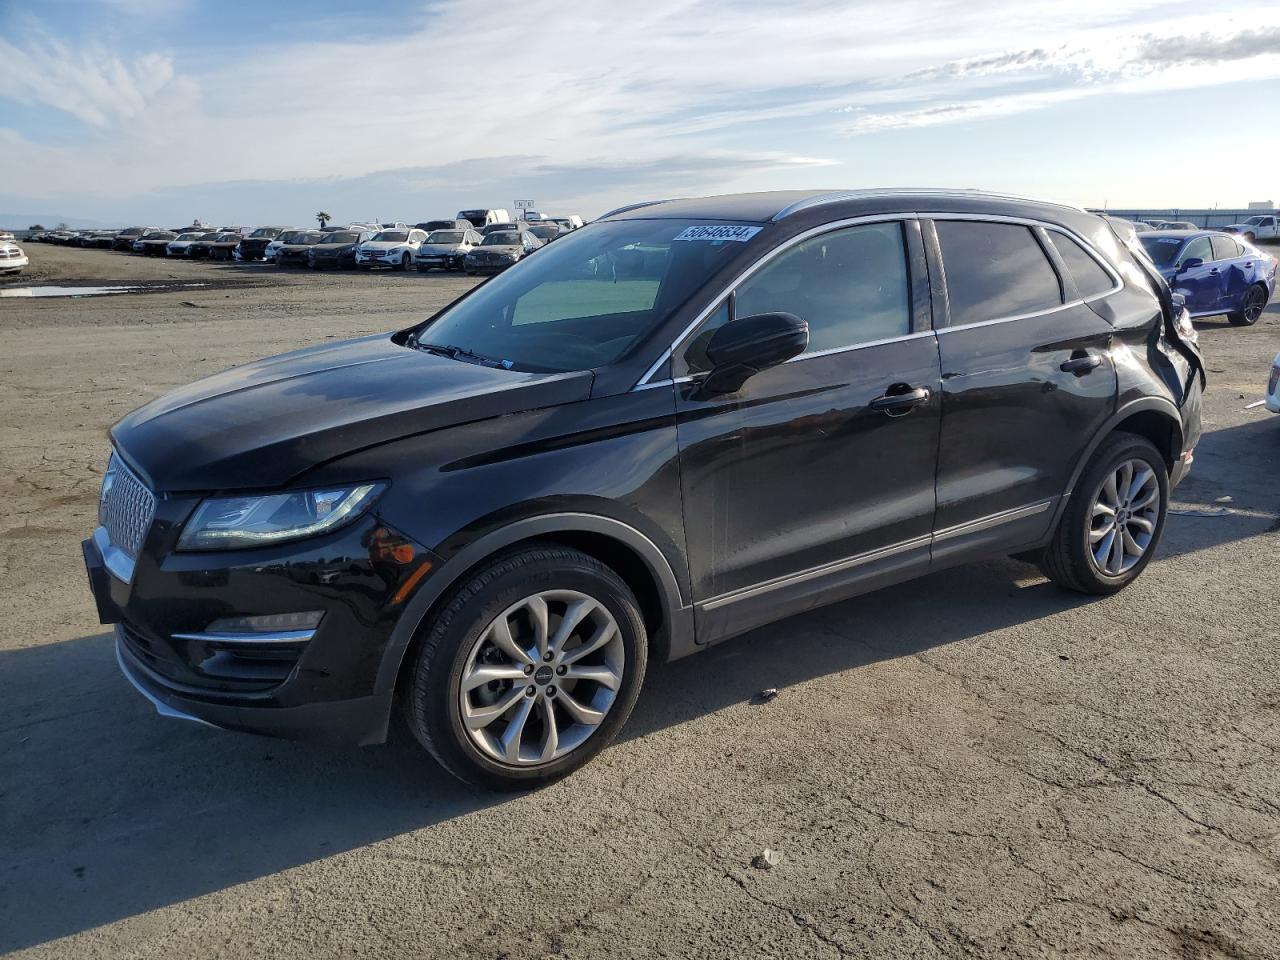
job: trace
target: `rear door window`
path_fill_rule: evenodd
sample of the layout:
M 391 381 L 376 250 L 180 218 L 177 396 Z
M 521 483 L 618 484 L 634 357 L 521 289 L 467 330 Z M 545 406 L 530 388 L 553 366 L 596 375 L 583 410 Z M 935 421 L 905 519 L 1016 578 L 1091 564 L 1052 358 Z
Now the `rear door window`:
M 1237 240 L 1225 235 L 1211 237 L 1211 242 L 1214 260 L 1223 260 L 1234 259 L 1242 254 Z
M 1111 277 L 1092 255 L 1087 252 L 1082 245 L 1067 235 L 1050 229 L 1047 234 L 1065 264 L 1075 283 L 1077 293 L 1083 300 L 1098 296 L 1111 290 L 1116 285 Z
M 1064 303 L 1058 276 L 1031 229 L 1023 225 L 972 221 L 938 220 L 935 225 L 941 249 L 950 304 L 950 323 L 955 326 L 1042 312 Z

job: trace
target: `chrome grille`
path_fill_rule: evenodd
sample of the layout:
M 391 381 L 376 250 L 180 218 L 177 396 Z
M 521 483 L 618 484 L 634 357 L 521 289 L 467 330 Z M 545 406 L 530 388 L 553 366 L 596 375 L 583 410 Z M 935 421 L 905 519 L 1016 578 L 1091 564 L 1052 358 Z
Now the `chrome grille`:
M 101 521 L 111 542 L 130 556 L 136 558 L 153 519 L 156 506 L 156 497 L 124 464 L 118 457 L 113 456 L 104 483 L 100 508 Z

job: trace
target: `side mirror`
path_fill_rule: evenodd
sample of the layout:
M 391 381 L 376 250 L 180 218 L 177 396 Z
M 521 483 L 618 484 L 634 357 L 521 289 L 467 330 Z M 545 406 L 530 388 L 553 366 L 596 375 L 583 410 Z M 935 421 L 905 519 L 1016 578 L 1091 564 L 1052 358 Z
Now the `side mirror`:
M 1178 272 L 1202 266 L 1204 262 L 1202 258 L 1194 257 L 1182 261 L 1178 268 Z
M 719 328 L 712 336 L 706 348 L 706 356 L 712 367 L 701 386 L 701 392 L 708 394 L 732 393 L 738 390 L 750 377 L 763 370 L 783 363 L 803 352 L 808 345 L 809 335 L 807 322 L 793 314 L 778 312 L 755 315 L 738 319 Z

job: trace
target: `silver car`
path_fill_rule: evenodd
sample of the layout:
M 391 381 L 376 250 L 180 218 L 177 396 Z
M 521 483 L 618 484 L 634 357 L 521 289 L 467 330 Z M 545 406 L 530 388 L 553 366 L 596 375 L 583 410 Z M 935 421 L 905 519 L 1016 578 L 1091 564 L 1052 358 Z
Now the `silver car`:
M 443 229 L 433 231 L 416 251 L 414 259 L 417 270 L 422 273 L 434 268 L 446 270 L 462 270 L 465 255 L 481 243 L 482 239 L 478 232 L 472 229 Z

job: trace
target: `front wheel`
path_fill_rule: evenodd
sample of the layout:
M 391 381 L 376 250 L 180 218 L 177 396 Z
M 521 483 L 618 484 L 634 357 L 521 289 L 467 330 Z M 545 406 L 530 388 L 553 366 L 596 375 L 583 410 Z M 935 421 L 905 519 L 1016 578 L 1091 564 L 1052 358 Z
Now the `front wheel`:
M 1245 240 L 1251 243 L 1255 242 L 1255 233 L 1252 231 L 1246 231 L 1243 235 Z
M 428 626 L 404 683 L 408 723 L 421 744 L 452 774 L 475 785 L 498 789 L 524 789 L 551 782 L 583 766 L 612 740 L 629 716 L 641 688 L 647 664 L 647 635 L 634 593 L 613 570 L 584 553 L 552 544 L 534 545 L 500 556 L 458 588 Z
M 1115 594 L 1134 580 L 1150 561 L 1162 534 L 1169 498 L 1168 468 L 1155 446 L 1146 438 L 1126 433 L 1117 433 L 1106 439 L 1090 460 L 1070 498 L 1051 541 L 1037 560 L 1043 573 L 1059 585 L 1078 592 L 1097 595 Z
M 1254 284 L 1245 293 L 1239 310 L 1228 314 L 1229 322 L 1234 325 L 1251 326 L 1257 322 L 1266 306 L 1268 297 L 1266 289 L 1260 284 Z
M 402 255 L 399 266 L 399 270 L 403 272 L 407 272 L 411 263 L 411 258 L 410 254 L 406 253 Z

